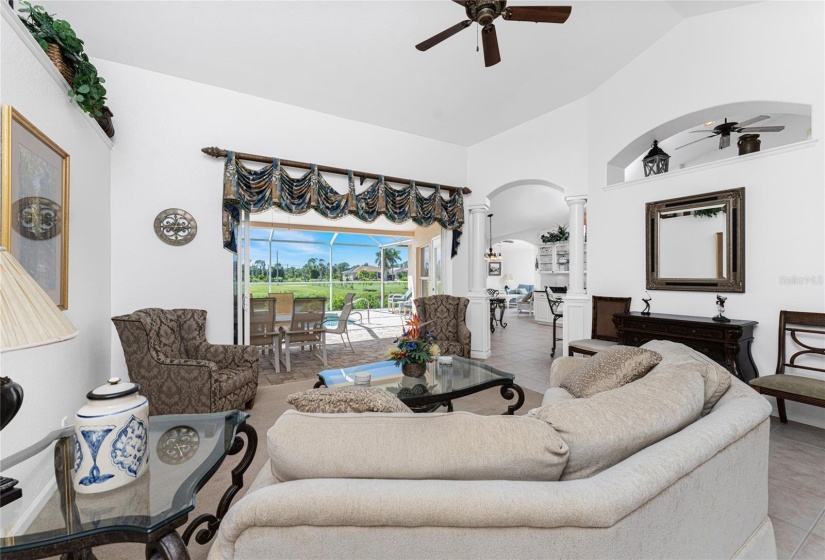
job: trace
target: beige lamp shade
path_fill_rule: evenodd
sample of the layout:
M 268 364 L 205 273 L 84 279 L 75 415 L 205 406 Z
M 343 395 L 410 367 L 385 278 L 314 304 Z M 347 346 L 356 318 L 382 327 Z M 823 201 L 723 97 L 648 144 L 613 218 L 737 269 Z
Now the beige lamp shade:
M 78 334 L 76 329 L 45 292 L 12 255 L 4 248 L 0 246 L 0 350 L 5 351 L 15 350 L 54 343 L 70 339 Z

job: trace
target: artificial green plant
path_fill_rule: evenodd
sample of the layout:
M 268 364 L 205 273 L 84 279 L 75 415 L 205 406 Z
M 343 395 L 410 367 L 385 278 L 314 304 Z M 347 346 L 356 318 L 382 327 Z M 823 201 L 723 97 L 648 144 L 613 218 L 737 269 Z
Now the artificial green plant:
M 57 45 L 61 53 L 73 70 L 74 76 L 68 95 L 75 100 L 79 107 L 94 117 L 100 117 L 106 100 L 106 89 L 102 84 L 106 81 L 98 75 L 96 67 L 89 62 L 88 56 L 84 51 L 84 42 L 79 39 L 69 23 L 63 20 L 56 19 L 41 6 L 25 1 L 19 11 L 27 16 L 21 18 L 21 20 L 43 49 L 47 51 L 49 43 Z

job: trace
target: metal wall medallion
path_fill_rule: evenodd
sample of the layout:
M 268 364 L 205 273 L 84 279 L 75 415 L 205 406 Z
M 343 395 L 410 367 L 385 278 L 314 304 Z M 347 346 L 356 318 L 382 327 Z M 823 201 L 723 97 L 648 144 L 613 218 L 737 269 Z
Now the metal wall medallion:
M 189 243 L 195 236 L 197 232 L 197 223 L 193 216 L 187 212 L 178 208 L 169 208 L 159 213 L 154 221 L 154 230 L 159 239 L 170 245 L 179 246 Z

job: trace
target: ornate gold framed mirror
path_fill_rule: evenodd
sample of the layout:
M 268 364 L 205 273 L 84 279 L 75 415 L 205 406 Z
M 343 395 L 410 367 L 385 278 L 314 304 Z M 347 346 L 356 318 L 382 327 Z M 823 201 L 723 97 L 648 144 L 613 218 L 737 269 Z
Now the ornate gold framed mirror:
M 734 189 L 646 203 L 646 289 L 653 290 L 709 291 L 718 292 L 745 292 L 745 215 L 744 188 Z

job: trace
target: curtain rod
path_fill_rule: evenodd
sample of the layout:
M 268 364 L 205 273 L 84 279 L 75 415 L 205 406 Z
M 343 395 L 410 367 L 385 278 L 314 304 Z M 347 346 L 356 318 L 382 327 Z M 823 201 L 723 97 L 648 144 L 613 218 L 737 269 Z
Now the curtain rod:
M 276 158 L 251 154 L 236 152 L 236 157 L 243 160 L 269 164 Z M 215 147 L 205 147 L 200 151 L 214 158 L 223 158 L 228 154 L 226 150 Z M 322 165 L 316 165 L 317 171 L 343 175 L 347 175 L 349 170 L 341 168 Z M 311 164 L 297 161 L 281 159 L 280 162 L 282 166 L 311 170 Z M 360 178 L 361 185 L 367 179 L 379 180 L 379 175 L 376 174 L 352 170 L 353 176 Z M 457 187 L 439 184 L 440 190 L 452 191 L 459 190 L 466 195 L 472 192 L 468 187 Z M 389 176 L 383 176 L 385 181 L 403 184 L 409 184 L 413 181 L 409 179 Z M 428 182 L 423 182 L 415 181 L 416 186 L 423 187 L 435 188 L 436 184 Z

